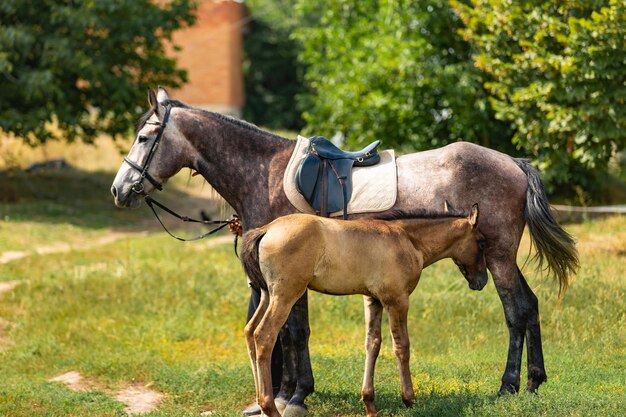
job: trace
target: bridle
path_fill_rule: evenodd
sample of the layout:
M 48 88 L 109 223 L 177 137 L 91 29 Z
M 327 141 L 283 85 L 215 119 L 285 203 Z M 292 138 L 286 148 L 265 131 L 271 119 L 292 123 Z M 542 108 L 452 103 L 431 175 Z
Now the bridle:
M 160 126 L 155 139 L 151 147 L 143 167 L 129 159 L 128 157 L 124 157 L 124 162 L 128 163 L 132 168 L 140 172 L 140 178 L 131 186 L 131 190 L 135 193 L 145 195 L 143 181 L 146 178 L 154 187 L 160 191 L 163 189 L 162 183 L 158 181 L 149 174 L 148 170 L 164 132 L 168 122 L 172 105 L 167 105 L 162 122 L 145 122 L 148 124 L 156 125 Z
M 142 181 L 146 179 L 159 191 L 163 191 L 163 184 L 150 175 L 148 171 L 151 162 L 165 130 L 169 119 L 172 106 L 168 105 L 165 110 L 162 122 L 146 122 L 146 124 L 159 125 L 159 130 L 146 159 L 143 167 L 126 157 L 122 159 L 134 169 L 140 172 L 140 178 L 132 184 L 131 190 L 136 193 L 144 196 L 144 199 L 165 231 L 174 238 L 181 241 L 192 241 L 202 239 L 222 229 L 228 225 L 239 224 L 239 218 L 236 214 L 230 220 L 198 220 L 181 215 L 163 205 L 145 193 L 145 189 Z M 171 233 L 164 225 L 154 207 L 154 204 L 184 222 L 189 222 L 205 224 L 219 224 L 220 226 L 208 232 L 193 238 L 181 238 Z M 237 234 L 235 234 L 235 239 L 234 243 L 235 251 L 237 255 Z

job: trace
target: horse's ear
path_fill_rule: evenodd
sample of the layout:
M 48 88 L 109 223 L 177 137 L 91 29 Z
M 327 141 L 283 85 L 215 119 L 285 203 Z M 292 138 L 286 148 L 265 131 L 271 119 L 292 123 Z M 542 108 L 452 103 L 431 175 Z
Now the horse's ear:
M 158 86 L 157 100 L 159 104 L 163 105 L 163 103 L 169 100 L 169 96 L 166 90 L 162 86 Z
M 150 107 L 150 109 L 156 112 L 158 110 L 158 106 L 157 97 L 155 92 L 152 88 L 148 88 L 148 103 Z
M 476 203 L 472 205 L 468 219 L 469 222 L 473 229 L 474 227 L 475 229 L 478 220 L 479 214 L 478 204 Z

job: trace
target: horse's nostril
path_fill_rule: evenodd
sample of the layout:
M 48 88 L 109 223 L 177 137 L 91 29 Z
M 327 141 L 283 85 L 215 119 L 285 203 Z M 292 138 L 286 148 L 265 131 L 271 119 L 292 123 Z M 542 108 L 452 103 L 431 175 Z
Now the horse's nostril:
M 114 197 L 117 197 L 117 190 L 115 186 L 112 186 L 111 188 L 111 192 Z

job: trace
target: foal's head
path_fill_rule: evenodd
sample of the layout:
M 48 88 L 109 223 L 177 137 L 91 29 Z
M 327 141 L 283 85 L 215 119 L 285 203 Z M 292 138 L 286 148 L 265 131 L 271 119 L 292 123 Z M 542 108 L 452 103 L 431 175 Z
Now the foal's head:
M 155 189 L 159 189 L 168 179 L 175 174 L 187 163 L 185 156 L 190 146 L 178 129 L 172 115 L 173 111 L 167 107 L 170 102 L 167 92 L 163 88 L 159 87 L 158 95 L 150 88 L 148 99 L 151 108 L 140 121 L 136 137 L 128 154 L 121 166 L 112 184 L 111 191 L 115 199 L 115 204 L 120 207 L 137 207 L 143 197 Z
M 474 204 L 471 209 L 470 213 L 466 219 L 466 223 L 461 226 L 463 233 L 454 245 L 452 253 L 452 258 L 468 282 L 471 290 L 482 290 L 486 284 L 488 279 L 484 252 L 486 245 L 485 239 L 476 226 L 477 224 L 479 211 L 478 204 Z

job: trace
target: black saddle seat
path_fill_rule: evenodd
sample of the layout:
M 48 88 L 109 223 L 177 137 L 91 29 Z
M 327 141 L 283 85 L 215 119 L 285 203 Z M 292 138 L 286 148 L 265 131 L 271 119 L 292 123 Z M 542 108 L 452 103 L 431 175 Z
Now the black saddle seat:
M 340 159 L 351 159 L 357 161 L 363 161 L 369 157 L 377 155 L 377 147 L 380 145 L 381 141 L 377 140 L 370 144 L 360 151 L 352 152 L 345 151 L 339 148 L 330 141 L 324 137 L 318 136 L 311 138 L 310 145 L 314 153 L 324 159 L 329 159 L 333 160 Z
M 352 192 L 352 166 L 369 166 L 377 164 L 380 160 L 380 156 L 377 151 L 380 141 L 375 141 L 359 152 L 348 152 L 341 150 L 324 137 L 317 136 L 311 138 L 307 154 L 303 159 L 296 174 L 296 185 L 298 190 L 317 212 L 324 217 L 332 213 L 343 209 L 343 218 L 347 218 L 347 208 Z

